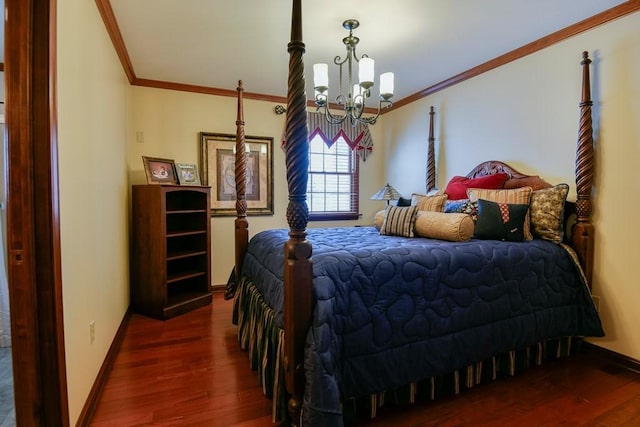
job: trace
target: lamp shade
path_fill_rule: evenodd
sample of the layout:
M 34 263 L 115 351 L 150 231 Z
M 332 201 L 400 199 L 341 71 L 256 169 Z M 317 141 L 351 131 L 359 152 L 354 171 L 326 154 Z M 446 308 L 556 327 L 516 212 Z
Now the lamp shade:
M 374 59 L 367 57 L 362 57 L 359 62 L 359 79 L 360 85 L 366 88 L 372 86 L 374 79 Z
M 384 98 L 389 98 L 393 95 L 394 89 L 394 75 L 391 71 L 380 75 L 380 96 Z
M 325 90 L 329 87 L 328 80 L 328 64 L 322 63 L 318 63 L 313 65 L 314 80 L 314 88 L 322 88 Z
M 398 200 L 401 196 L 398 191 L 394 188 L 387 182 L 377 193 L 370 197 L 371 200 Z

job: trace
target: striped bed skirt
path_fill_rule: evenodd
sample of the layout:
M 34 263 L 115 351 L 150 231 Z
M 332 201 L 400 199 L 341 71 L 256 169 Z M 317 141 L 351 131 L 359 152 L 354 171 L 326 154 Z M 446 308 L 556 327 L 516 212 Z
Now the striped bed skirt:
M 389 403 L 398 405 L 415 403 L 418 398 L 434 400 L 440 397 L 459 393 L 466 388 L 471 388 L 482 383 L 492 381 L 502 375 L 512 376 L 533 366 L 540 365 L 547 360 L 569 356 L 571 348 L 571 336 L 538 343 L 522 349 L 514 350 L 442 375 L 436 376 L 391 390 L 382 391 L 370 395 L 347 399 L 342 403 L 345 420 L 360 417 L 365 413 L 372 418 L 376 416 L 377 409 Z M 272 419 L 275 423 L 288 419 L 287 407 L 288 395 L 285 388 L 283 364 L 284 331 L 275 324 L 274 312 L 265 302 L 262 296 L 250 280 L 242 278 L 238 282 L 234 300 L 233 323 L 238 326 L 238 338 L 241 348 L 248 352 L 251 369 L 257 371 L 264 395 L 272 399 Z

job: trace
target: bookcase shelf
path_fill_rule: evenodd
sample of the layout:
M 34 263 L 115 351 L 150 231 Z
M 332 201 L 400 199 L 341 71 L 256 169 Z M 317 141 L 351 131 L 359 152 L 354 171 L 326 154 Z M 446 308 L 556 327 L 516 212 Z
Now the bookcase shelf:
M 132 236 L 130 257 L 131 263 L 131 303 L 134 310 L 150 317 L 164 320 L 212 302 L 210 279 L 210 218 L 209 214 L 210 196 L 210 187 L 166 185 L 134 185 L 132 191 Z

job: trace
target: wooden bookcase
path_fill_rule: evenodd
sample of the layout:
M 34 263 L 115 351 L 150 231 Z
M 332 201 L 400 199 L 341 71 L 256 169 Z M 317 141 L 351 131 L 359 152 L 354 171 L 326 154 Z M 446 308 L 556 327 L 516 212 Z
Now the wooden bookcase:
M 197 186 L 161 185 L 134 185 L 132 193 L 132 235 L 130 259 L 131 283 L 131 305 L 134 310 L 150 317 L 164 320 L 212 302 L 210 247 L 210 188 Z

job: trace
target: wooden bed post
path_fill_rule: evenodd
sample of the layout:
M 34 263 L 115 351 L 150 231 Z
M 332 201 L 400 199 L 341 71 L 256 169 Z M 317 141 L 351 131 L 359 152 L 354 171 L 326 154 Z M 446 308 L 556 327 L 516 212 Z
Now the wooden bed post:
M 239 80 L 237 90 L 238 94 L 237 99 L 236 142 L 235 165 L 236 199 L 236 210 L 237 216 L 235 220 L 235 265 L 234 269 L 236 285 L 241 276 L 241 267 L 247 250 L 248 242 L 248 230 L 246 192 L 246 160 L 245 143 L 243 103 L 243 89 L 242 80 Z
M 286 389 L 291 395 L 287 406 L 294 426 L 299 426 L 305 381 L 304 372 L 304 352 L 306 336 L 310 326 L 313 306 L 312 295 L 312 282 L 313 276 L 311 259 L 312 247 L 310 242 L 306 240 L 306 228 L 309 216 L 306 197 L 309 157 L 305 82 L 303 57 L 305 46 L 302 40 L 302 19 L 301 0 L 294 0 L 292 10 L 291 40 L 287 47 L 290 54 L 286 119 L 286 164 L 289 199 L 286 216 L 290 228 L 289 239 L 285 244 L 284 285 L 285 289 L 284 302 L 284 365 Z
M 585 274 L 589 286 L 591 286 L 594 243 L 593 227 L 590 220 L 592 211 L 591 200 L 594 164 L 594 157 L 591 108 L 593 103 L 591 99 L 590 88 L 589 65 L 591 61 L 588 57 L 588 51 L 583 51 L 581 64 L 583 69 L 582 82 L 582 99 L 580 105 L 580 111 L 579 132 L 576 155 L 576 185 L 577 193 L 576 210 L 577 218 L 572 230 L 572 246 L 576 251 Z
M 429 115 L 429 135 L 428 142 L 427 165 L 427 171 L 426 192 L 436 189 L 436 182 L 435 159 L 435 153 L 434 144 L 435 140 L 434 135 L 434 107 L 431 105 Z

